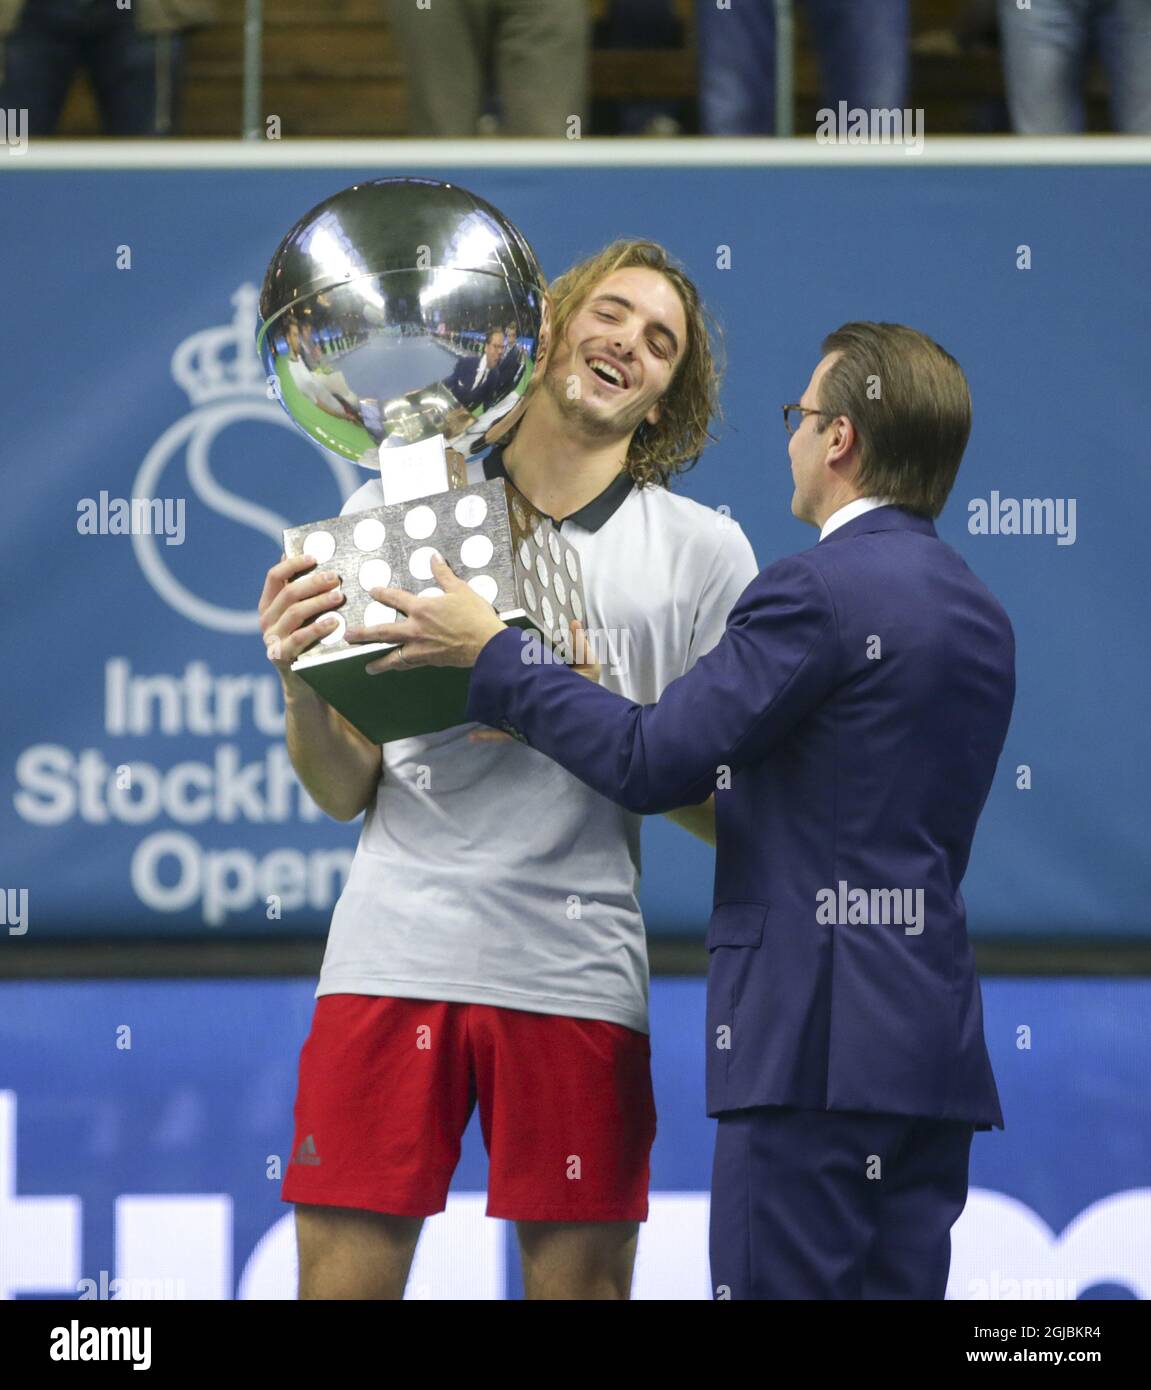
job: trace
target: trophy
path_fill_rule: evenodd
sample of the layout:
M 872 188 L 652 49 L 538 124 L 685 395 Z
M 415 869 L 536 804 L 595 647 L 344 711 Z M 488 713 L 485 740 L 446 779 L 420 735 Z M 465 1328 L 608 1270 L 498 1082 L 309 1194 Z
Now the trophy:
M 570 618 L 586 619 L 579 556 L 548 519 L 503 478 L 468 484 L 467 458 L 483 449 L 488 431 L 519 405 L 538 364 L 545 284 L 535 256 L 517 229 L 489 203 L 455 185 L 422 178 L 389 178 L 353 185 L 311 209 L 290 231 L 273 254 L 261 292 L 257 346 L 277 395 L 293 420 L 317 445 L 380 475 L 382 505 L 290 528 L 283 533 L 286 555 L 311 554 L 318 564 L 339 574 L 344 599 L 337 627 L 299 656 L 291 668 L 368 738 L 380 744 L 465 723 L 470 670 L 423 667 L 368 676 L 363 667 L 395 643 L 347 643 L 347 626 L 374 626 L 403 616 L 372 598 L 370 590 L 384 585 L 437 596 L 429 561 L 435 551 L 510 624 L 534 629 L 551 645 L 567 644 Z M 516 328 L 517 345 L 507 351 L 506 330 Z

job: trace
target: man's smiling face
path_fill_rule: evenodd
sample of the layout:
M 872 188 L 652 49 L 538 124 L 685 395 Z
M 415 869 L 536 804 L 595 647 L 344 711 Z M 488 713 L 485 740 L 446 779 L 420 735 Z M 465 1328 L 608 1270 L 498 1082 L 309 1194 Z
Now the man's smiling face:
M 485 344 L 485 356 L 488 369 L 493 369 L 498 363 L 503 353 L 504 347 L 504 336 L 502 330 L 494 330 L 488 337 Z
M 546 372 L 546 387 L 564 415 L 574 419 L 585 432 L 605 438 L 629 436 L 645 419 L 653 425 L 659 418 L 659 401 L 668 389 L 686 348 L 687 322 L 683 305 L 673 284 L 658 271 L 639 267 L 614 271 L 596 285 L 568 323 L 564 338 L 557 345 Z

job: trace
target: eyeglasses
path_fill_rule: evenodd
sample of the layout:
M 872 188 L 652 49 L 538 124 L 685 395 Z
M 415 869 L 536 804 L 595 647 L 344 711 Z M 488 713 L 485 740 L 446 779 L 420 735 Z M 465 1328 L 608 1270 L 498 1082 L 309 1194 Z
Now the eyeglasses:
M 810 414 L 823 415 L 827 412 L 812 408 L 805 408 L 800 404 L 796 403 L 782 406 L 785 427 L 789 435 L 794 433 L 801 425 L 804 416 Z M 799 417 L 793 420 L 793 416 Z

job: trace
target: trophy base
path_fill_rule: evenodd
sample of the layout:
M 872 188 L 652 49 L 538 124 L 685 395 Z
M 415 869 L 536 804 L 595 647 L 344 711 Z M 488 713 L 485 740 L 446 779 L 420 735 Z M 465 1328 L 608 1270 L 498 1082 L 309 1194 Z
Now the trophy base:
M 284 530 L 285 554 L 308 554 L 339 576 L 345 603 L 335 614 L 339 625 L 298 657 L 291 668 L 368 738 L 380 744 L 465 723 L 469 673 L 442 667 L 390 671 L 379 677 L 366 676 L 362 668 L 375 657 L 394 648 L 390 642 L 348 643 L 347 627 L 373 627 L 394 621 L 398 612 L 374 599 L 372 591 L 391 587 L 430 596 L 442 592 L 431 582 L 430 557 L 437 549 L 456 574 L 485 599 L 504 622 L 537 630 L 551 648 L 568 640 L 570 620 L 587 621 L 579 554 L 546 516 L 539 512 L 504 478 L 491 478 L 460 490 L 452 489 L 397 504 L 387 504 Z
M 468 722 L 466 712 L 472 669 L 428 666 L 368 675 L 364 667 L 397 647 L 389 644 L 374 644 L 335 654 L 331 659 L 293 664 L 293 670 L 356 729 L 374 743 L 380 744 L 439 731 Z M 535 628 L 526 614 L 500 614 L 509 625 L 524 628 Z

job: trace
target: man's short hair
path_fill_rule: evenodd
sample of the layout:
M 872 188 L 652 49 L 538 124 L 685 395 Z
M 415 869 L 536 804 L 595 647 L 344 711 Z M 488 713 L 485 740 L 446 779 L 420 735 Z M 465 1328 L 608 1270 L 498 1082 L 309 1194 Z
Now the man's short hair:
M 859 495 L 884 498 L 912 512 L 934 519 L 942 510 L 953 485 L 970 434 L 972 413 L 968 382 L 958 362 L 931 338 L 902 324 L 856 322 L 845 324 L 824 339 L 822 355 L 839 354 L 819 384 L 819 433 L 837 416 L 846 416 L 855 428 L 861 466 L 854 484 Z
M 695 285 L 664 247 L 650 240 L 626 239 L 614 241 L 597 254 L 569 268 L 553 282 L 550 291 L 554 310 L 551 327 L 554 342 L 562 338 L 573 315 L 582 307 L 597 284 L 620 269 L 643 268 L 654 270 L 668 278 L 680 297 L 687 325 L 687 339 L 660 407 L 660 418 L 654 426 L 642 422 L 631 441 L 624 466 L 638 486 L 652 483 L 666 486 L 672 476 L 691 469 L 713 436 L 710 431 L 711 421 L 719 416 L 718 392 L 720 377 L 713 340 L 718 341 L 718 328 L 705 309 Z

